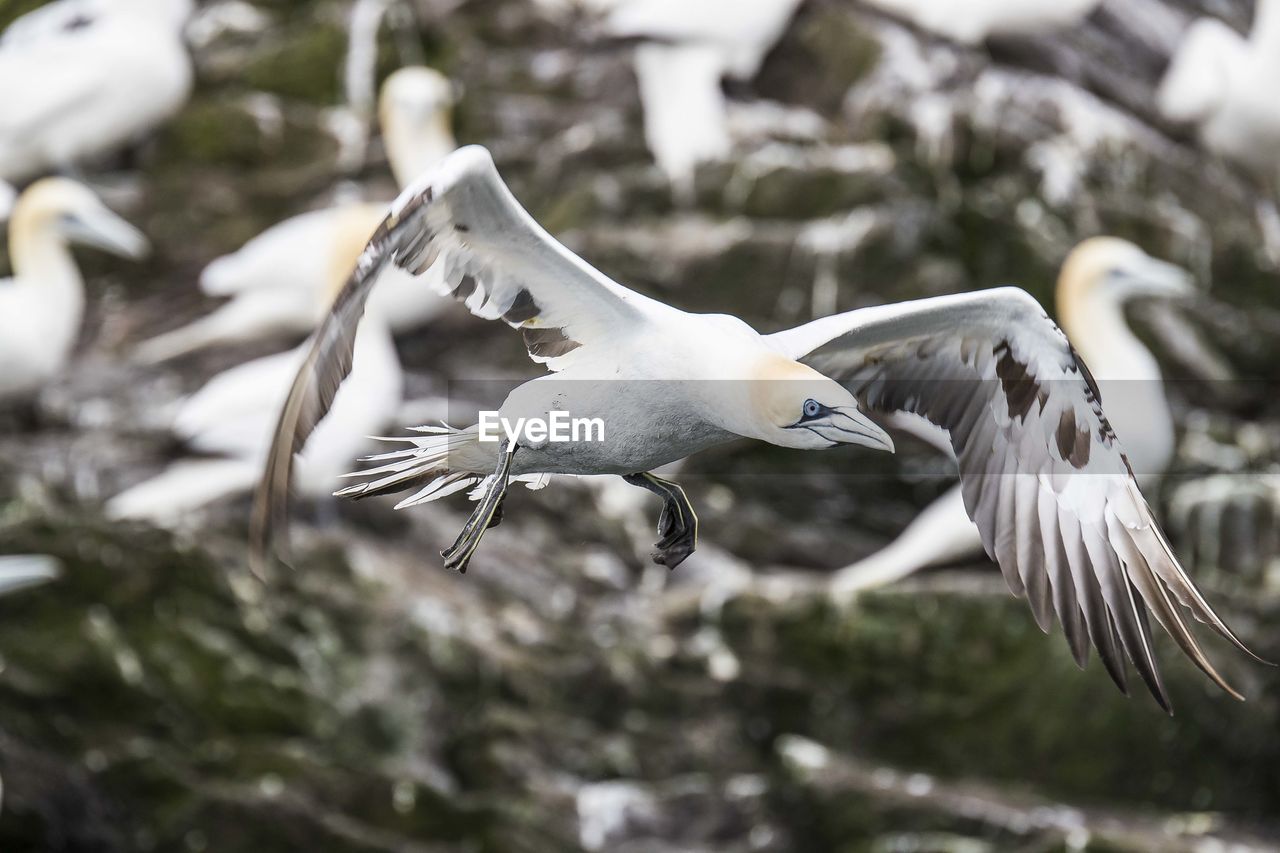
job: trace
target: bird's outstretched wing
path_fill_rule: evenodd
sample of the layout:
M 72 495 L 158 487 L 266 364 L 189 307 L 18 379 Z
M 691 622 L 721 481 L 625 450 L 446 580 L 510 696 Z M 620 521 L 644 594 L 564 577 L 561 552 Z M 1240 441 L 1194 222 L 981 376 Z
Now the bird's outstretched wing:
M 1038 625 L 1047 632 L 1055 609 L 1076 661 L 1083 667 L 1091 639 L 1112 678 L 1127 693 L 1123 654 L 1128 656 L 1157 700 L 1168 711 L 1169 701 L 1154 658 L 1147 616 L 1148 609 L 1188 656 L 1225 691 L 1238 696 L 1209 662 L 1184 618 L 1183 608 L 1248 652 L 1217 614 L 1176 559 L 1142 494 L 1102 408 L 1097 386 L 1065 337 L 1032 297 L 1015 287 L 850 311 L 770 336 L 779 350 L 844 383 L 872 409 L 916 413 L 948 431 L 958 461 L 966 510 L 980 530 L 986 551 L 999 565 L 1013 593 L 1028 600 Z
M 654 311 L 665 307 L 612 281 L 548 235 L 519 204 L 500 177 L 487 150 L 476 145 L 458 149 L 400 195 L 358 259 L 356 266 L 313 338 L 281 414 L 254 505 L 250 557 L 259 567 L 270 547 L 273 530 L 286 511 L 292 459 L 329 408 L 340 385 L 350 371 L 356 330 L 371 290 L 383 270 L 394 265 L 422 278 L 423 284 L 462 301 L 473 314 L 488 319 L 500 319 L 522 332 L 530 357 L 556 371 L 587 351 L 611 346 L 620 336 L 640 330 Z M 421 275 L 434 266 L 444 274 Z

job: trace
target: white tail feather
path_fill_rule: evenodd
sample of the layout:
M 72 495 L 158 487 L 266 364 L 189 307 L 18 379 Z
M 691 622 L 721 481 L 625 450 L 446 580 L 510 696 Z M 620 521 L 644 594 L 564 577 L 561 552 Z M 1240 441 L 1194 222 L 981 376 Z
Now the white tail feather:
M 356 497 L 400 491 L 430 480 L 422 489 L 399 504 L 396 509 L 437 499 L 465 488 L 483 476 L 474 470 L 478 465 L 482 470 L 492 465 L 479 445 L 476 427 L 461 430 L 446 426 L 422 426 L 411 428 L 421 436 L 379 438 L 379 440 L 412 445 L 387 452 L 364 457 L 361 461 L 385 463 L 345 475 L 363 481 L 334 492 L 339 497 Z

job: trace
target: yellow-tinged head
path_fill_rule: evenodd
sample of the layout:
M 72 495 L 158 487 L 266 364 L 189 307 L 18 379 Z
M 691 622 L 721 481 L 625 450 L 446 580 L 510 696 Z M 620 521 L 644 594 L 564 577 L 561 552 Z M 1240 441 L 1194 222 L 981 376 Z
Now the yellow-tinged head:
M 104 205 L 94 193 L 82 184 L 66 178 L 47 178 L 36 182 L 26 189 L 15 203 L 10 221 L 10 246 L 16 270 L 22 266 L 24 253 L 35 250 L 41 242 L 51 239 L 81 243 L 118 255 L 135 259 L 145 256 L 149 250 L 148 241 L 143 234 Z
M 1103 236 L 1088 239 L 1079 244 L 1068 256 L 1062 267 L 1056 289 L 1057 313 L 1070 336 L 1087 327 L 1089 312 L 1103 299 L 1115 305 L 1139 297 L 1177 298 L 1195 294 L 1193 279 L 1187 271 L 1177 266 L 1150 256 L 1137 246 L 1123 239 Z
M 456 147 L 452 132 L 451 113 L 457 99 L 454 87 L 449 79 L 434 69 L 422 66 L 400 68 L 390 75 L 382 85 L 378 107 L 384 142 L 393 171 L 403 187 Z
M 864 414 L 852 394 L 838 383 L 807 366 L 778 355 L 770 355 L 762 359 L 752 372 L 748 394 L 748 412 L 744 434 L 781 446 L 802 449 L 824 449 L 843 444 L 854 444 L 892 452 L 894 448 L 891 438 Z

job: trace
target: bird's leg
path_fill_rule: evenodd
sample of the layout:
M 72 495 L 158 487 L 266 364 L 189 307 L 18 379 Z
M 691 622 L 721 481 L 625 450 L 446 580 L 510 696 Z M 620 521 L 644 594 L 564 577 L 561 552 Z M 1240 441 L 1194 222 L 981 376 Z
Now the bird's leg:
M 500 446 L 498 464 L 481 499 L 456 540 L 450 548 L 441 552 L 446 568 L 465 573 L 468 562 L 485 531 L 501 521 L 501 506 L 506 493 L 513 458 L 517 445 L 505 440 Z
M 495 528 L 500 525 L 504 517 L 504 509 L 506 494 L 505 490 L 499 499 L 496 507 L 489 521 L 486 529 L 490 529 Z
M 653 492 L 664 499 L 658 525 L 659 538 L 653 558 L 656 563 L 673 569 L 686 559 L 696 549 L 698 526 L 697 516 L 683 489 L 677 484 L 657 477 L 649 472 L 623 476 L 626 482 Z

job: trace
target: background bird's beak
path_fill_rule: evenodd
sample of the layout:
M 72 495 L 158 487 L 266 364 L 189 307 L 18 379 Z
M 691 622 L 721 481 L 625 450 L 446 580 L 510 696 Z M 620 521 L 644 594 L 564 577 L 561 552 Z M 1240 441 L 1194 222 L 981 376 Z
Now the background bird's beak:
M 1199 295 L 1195 280 L 1190 272 L 1176 265 L 1146 255 L 1141 263 L 1128 272 L 1123 288 L 1131 297 L 1149 297 L 1171 299 L 1178 299 Z
M 806 427 L 836 444 L 854 444 L 892 453 L 896 450 L 892 439 L 885 431 L 852 405 L 832 409 L 826 417 L 806 423 Z
M 150 243 L 142 232 L 105 207 L 96 209 L 76 212 L 65 216 L 62 225 L 65 235 L 76 242 L 124 257 L 136 260 L 146 257 L 150 250 Z

